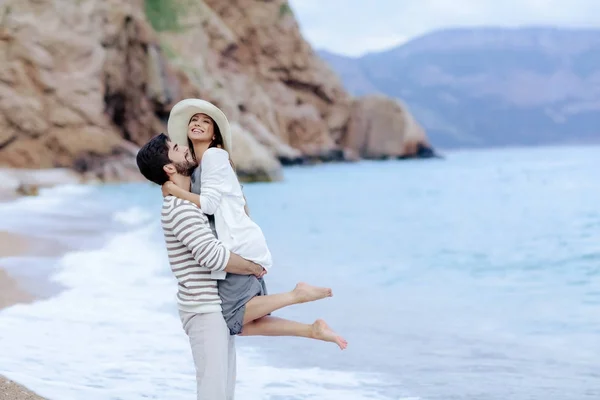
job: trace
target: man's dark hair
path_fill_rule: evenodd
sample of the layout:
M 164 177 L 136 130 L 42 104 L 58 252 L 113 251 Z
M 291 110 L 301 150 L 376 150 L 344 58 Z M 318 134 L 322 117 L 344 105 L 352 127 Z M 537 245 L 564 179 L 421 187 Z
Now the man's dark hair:
M 142 175 L 147 179 L 159 185 L 162 185 L 169 180 L 169 177 L 164 170 L 164 166 L 171 163 L 168 154 L 169 153 L 168 138 L 163 132 L 153 138 L 139 150 L 136 157 L 137 165 Z

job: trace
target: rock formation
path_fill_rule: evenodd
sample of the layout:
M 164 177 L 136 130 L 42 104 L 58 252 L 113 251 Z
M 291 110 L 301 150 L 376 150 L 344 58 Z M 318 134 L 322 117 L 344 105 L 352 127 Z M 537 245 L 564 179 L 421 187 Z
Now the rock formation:
M 312 159 L 332 160 L 352 158 L 352 154 L 367 157 L 414 155 L 419 146 L 429 148 L 425 133 L 398 103 L 390 99 L 353 99 L 342 86 L 339 79 L 315 53 L 301 35 L 296 21 L 285 1 L 222 0 L 130 0 L 5 0 L 0 7 L 0 166 L 23 168 L 45 168 L 68 167 L 87 176 L 109 181 L 140 179 L 133 159 L 138 147 L 158 132 L 164 131 L 169 111 L 176 102 L 187 97 L 201 97 L 213 102 L 224 110 L 233 124 L 236 143 L 240 143 L 232 157 L 241 177 L 248 179 L 275 180 L 281 177 L 281 165 Z
M 349 123 L 346 134 L 342 141 L 343 147 L 352 150 L 363 158 L 379 159 L 391 157 L 402 158 L 414 156 L 427 157 L 434 156 L 433 152 L 425 146 L 422 140 L 425 136 L 424 130 L 401 102 L 392 100 L 386 97 L 378 95 L 371 95 L 356 99 L 352 103 Z

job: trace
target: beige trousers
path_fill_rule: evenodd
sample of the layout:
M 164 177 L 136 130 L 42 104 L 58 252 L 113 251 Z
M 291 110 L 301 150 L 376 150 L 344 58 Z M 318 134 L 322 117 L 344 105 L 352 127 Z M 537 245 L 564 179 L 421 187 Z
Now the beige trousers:
M 221 312 L 202 314 L 191 313 L 179 311 L 183 327 L 189 339 L 196 371 L 197 389 L 197 400 L 234 400 L 235 393 L 236 369 L 235 337 L 231 335 Z

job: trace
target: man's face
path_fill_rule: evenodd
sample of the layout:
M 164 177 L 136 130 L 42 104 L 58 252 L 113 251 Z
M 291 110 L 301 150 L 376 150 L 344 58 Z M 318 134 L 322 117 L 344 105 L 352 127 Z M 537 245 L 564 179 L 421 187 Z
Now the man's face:
M 169 150 L 168 156 L 172 164 L 175 168 L 177 173 L 186 176 L 191 176 L 194 170 L 198 165 L 197 161 L 193 157 L 187 146 L 180 146 L 177 144 L 170 141 L 168 142 Z

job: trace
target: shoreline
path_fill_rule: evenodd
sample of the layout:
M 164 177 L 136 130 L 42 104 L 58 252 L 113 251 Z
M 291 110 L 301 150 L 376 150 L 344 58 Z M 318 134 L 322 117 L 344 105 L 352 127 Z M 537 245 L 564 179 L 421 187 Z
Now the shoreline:
M 54 264 L 64 255 L 72 251 L 79 250 L 79 246 L 49 235 L 38 235 L 34 223 L 31 232 L 9 225 L 2 224 L 0 228 L 0 314 L 13 306 L 22 306 L 51 298 L 60 294 L 66 288 L 51 278 L 56 271 Z M 0 210 L 4 207 L 10 208 L 14 204 L 25 199 L 43 196 L 42 190 L 74 185 L 83 186 L 105 183 L 91 180 L 83 180 L 71 171 L 63 169 L 33 170 L 13 170 L 0 167 L 0 178 L 7 178 L 0 182 Z M 20 375 L 9 378 L 14 371 L 0 369 L 0 400 L 49 400 L 21 383 Z M 80 234 L 93 236 L 96 232 L 84 230 Z M 57 234 L 61 237 L 63 233 L 59 228 Z
M 0 231 L 0 312 L 5 309 L 18 304 L 28 304 L 46 298 L 48 294 L 41 295 L 36 293 L 26 279 L 11 274 L 2 264 L 2 260 L 6 258 L 29 256 L 59 256 L 69 250 L 49 240 L 42 240 L 8 231 Z M 0 400 L 47 400 L 29 389 L 22 385 L 0 374 Z M 50 287 L 49 277 L 39 273 L 35 278 L 37 285 Z M 10 200 L 3 196 L 0 200 L 0 205 Z M 52 294 L 56 294 L 55 287 Z
M 31 240 L 24 236 L 8 231 L 0 231 L 0 310 L 16 304 L 25 303 L 31 303 L 35 298 L 34 294 L 27 291 L 23 282 L 19 282 L 16 277 L 8 273 L 7 269 L 2 264 L 3 258 L 26 256 L 32 249 Z
M 34 278 L 27 279 L 19 274 L 11 273 L 11 268 L 7 268 L 4 264 L 4 259 L 34 256 L 45 257 L 58 257 L 70 250 L 63 245 L 49 239 L 43 239 L 33 236 L 28 236 L 10 231 L 4 230 L 0 230 L 0 310 L 16 304 L 25 304 L 48 297 L 48 293 L 55 294 L 56 290 L 43 290 L 44 294 L 36 293 L 30 281 Z M 34 276 L 37 286 L 53 287 L 48 278 L 47 274 L 39 273 Z
M 9 275 L 7 271 L 0 266 L 0 311 L 11 306 L 18 304 L 26 304 L 31 303 L 36 300 L 35 296 L 24 288 L 22 284 L 16 280 L 13 276 Z

